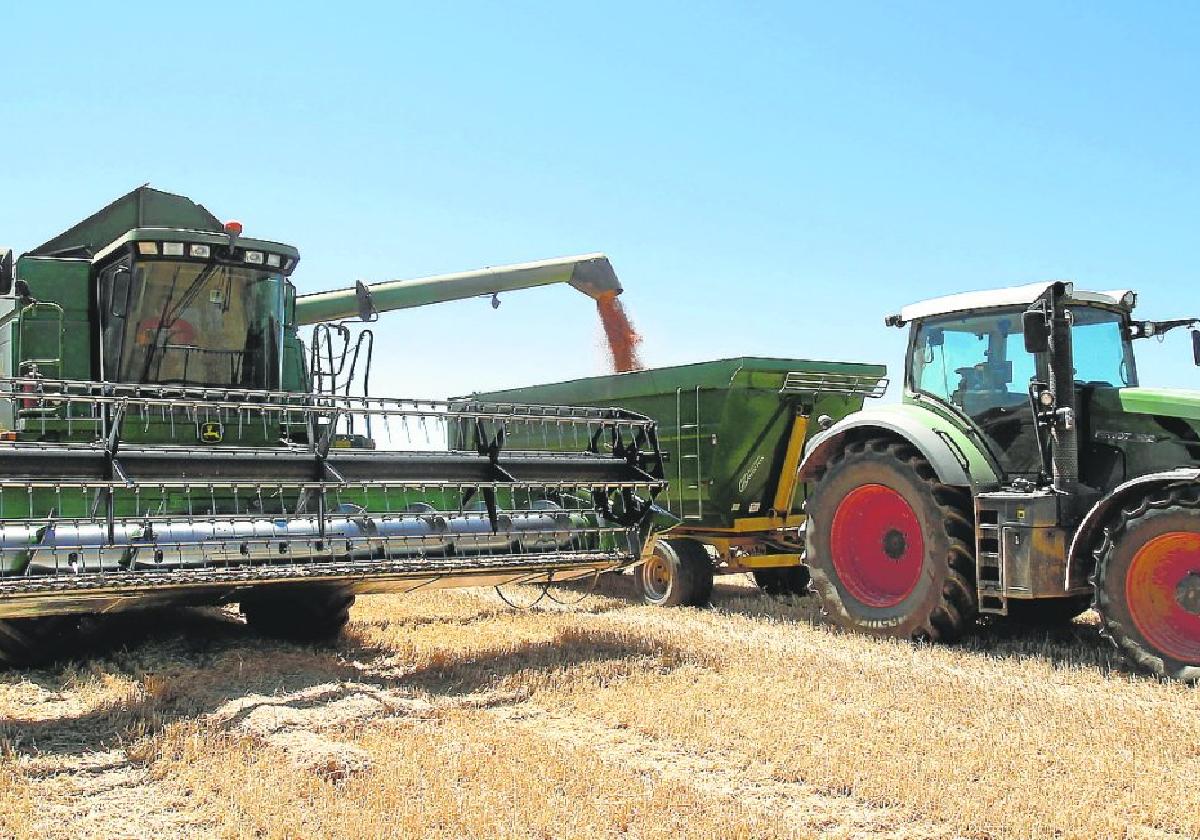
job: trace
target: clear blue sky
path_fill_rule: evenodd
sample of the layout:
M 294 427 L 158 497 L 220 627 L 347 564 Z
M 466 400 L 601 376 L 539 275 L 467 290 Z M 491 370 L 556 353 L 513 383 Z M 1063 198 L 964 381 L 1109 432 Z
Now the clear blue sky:
M 1200 5 L 1194 3 L 498 4 L 46 4 L 15 4 L 4 13 L 0 241 L 27 250 L 141 182 L 188 194 L 221 216 L 242 219 L 248 235 L 287 240 L 304 254 L 295 280 L 302 291 L 597 250 L 608 252 L 619 274 L 650 365 L 750 354 L 901 362 L 902 333 L 882 327 L 882 316 L 913 300 L 959 290 L 1066 277 L 1090 288 L 1136 287 L 1148 318 L 1199 313 Z M 513 293 L 496 313 L 481 299 L 392 314 L 380 322 L 375 391 L 430 396 L 584 375 L 604 369 L 591 303 L 566 287 Z M 1200 387 L 1185 335 L 1145 352 L 1143 380 Z

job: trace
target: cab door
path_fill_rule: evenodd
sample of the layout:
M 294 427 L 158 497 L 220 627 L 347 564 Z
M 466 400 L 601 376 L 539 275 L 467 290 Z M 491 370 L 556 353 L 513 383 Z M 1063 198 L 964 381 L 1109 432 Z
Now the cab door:
M 909 367 L 909 388 L 945 404 L 977 429 L 1006 475 L 1037 478 L 1043 468 L 1028 391 L 1031 380 L 1045 377 L 1037 358 L 1025 351 L 1020 310 L 999 310 L 983 314 L 941 316 L 921 322 L 914 328 Z

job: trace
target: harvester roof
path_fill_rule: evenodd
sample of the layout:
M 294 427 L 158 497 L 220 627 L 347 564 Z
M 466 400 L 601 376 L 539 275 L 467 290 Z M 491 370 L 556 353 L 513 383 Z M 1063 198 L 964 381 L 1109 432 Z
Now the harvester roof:
M 1055 281 L 1044 281 L 1031 284 L 997 289 L 962 293 L 930 299 L 903 307 L 897 315 L 890 316 L 887 320 L 888 325 L 901 326 L 911 321 L 939 315 L 1033 304 Z M 1120 308 L 1131 312 L 1135 302 L 1135 295 L 1129 290 L 1115 290 L 1096 292 L 1075 289 L 1074 284 L 1067 282 L 1068 302 Z
M 220 232 L 224 229 L 221 221 L 201 205 L 184 196 L 161 191 L 148 186 L 140 186 L 30 252 L 31 256 L 53 256 L 71 252 L 93 256 L 129 231 L 141 227 L 161 227 Z
M 70 228 L 29 252 L 28 256 L 96 259 L 128 241 L 160 241 L 169 230 L 176 239 L 179 232 L 187 232 L 186 240 L 217 244 L 228 241 L 225 225 L 203 206 L 184 196 L 163 191 L 144 185 L 131 191 Z M 268 251 L 297 259 L 299 253 L 290 246 L 280 243 L 241 237 L 239 242 L 243 248 Z

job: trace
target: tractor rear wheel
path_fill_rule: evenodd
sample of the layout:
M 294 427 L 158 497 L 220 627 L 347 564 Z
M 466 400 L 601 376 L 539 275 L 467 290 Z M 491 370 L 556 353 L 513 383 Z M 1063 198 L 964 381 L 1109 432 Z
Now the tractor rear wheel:
M 637 574 L 643 602 L 648 605 L 665 607 L 678 606 L 705 606 L 710 602 L 713 586 L 713 564 L 705 547 L 700 543 L 690 539 L 656 540 L 654 551 L 638 567 Z
M 45 663 L 66 653 L 72 642 L 77 639 L 80 622 L 79 616 L 66 615 L 0 620 L 0 668 L 25 667 Z
M 753 571 L 753 576 L 756 583 L 763 592 L 773 597 L 788 597 L 792 596 L 801 597 L 809 595 L 811 578 L 809 570 L 806 566 L 799 566 L 757 569 Z
M 1106 529 L 1096 554 L 1096 569 L 1092 580 L 1103 632 L 1135 667 L 1154 675 L 1194 682 L 1200 679 L 1200 502 L 1194 489 L 1164 488 L 1144 496 L 1135 506 L 1123 508 Z
M 974 625 L 978 611 L 975 585 L 971 497 L 966 489 L 940 484 L 930 464 L 909 444 L 881 437 L 851 442 L 830 464 L 808 497 L 807 562 L 827 616 L 843 627 L 864 633 L 930 641 L 954 641 Z
M 258 633 L 274 638 L 306 642 L 317 642 L 329 640 L 339 635 L 349 619 L 349 611 L 355 600 L 355 596 L 343 589 L 334 587 L 306 587 L 301 589 L 282 588 L 278 590 L 269 589 L 246 596 L 239 605 L 248 625 Z

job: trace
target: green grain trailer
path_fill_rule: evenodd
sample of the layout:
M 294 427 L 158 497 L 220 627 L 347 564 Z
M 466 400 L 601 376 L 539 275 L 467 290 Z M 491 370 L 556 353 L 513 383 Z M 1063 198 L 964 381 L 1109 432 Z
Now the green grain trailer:
M 669 489 L 659 500 L 674 527 L 648 545 L 638 575 L 645 601 L 658 605 L 696 605 L 708 602 L 714 575 L 752 571 L 762 588 L 780 594 L 807 590 L 807 571 L 801 564 L 804 489 L 797 484 L 797 467 L 810 434 L 861 408 L 866 397 L 881 397 L 886 387 L 885 368 L 877 365 L 792 359 L 741 357 L 478 394 L 473 399 L 619 407 L 656 419 Z M 529 440 L 528 444 L 563 446 L 563 442 Z

